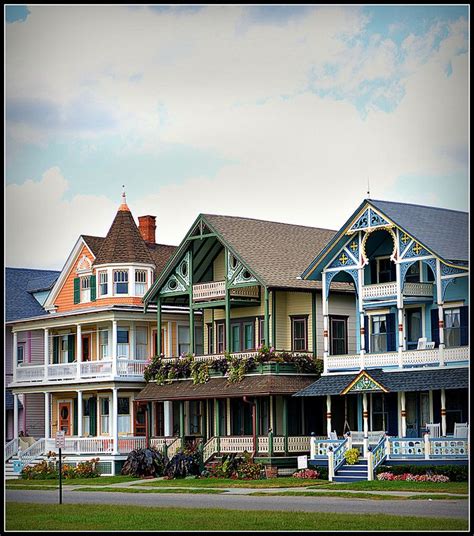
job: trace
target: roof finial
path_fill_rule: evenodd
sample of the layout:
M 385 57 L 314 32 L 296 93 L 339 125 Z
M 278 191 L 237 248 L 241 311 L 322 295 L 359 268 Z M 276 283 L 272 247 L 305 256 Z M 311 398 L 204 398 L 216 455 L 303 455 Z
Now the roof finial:
M 367 178 L 367 199 L 370 199 L 370 187 L 369 178 Z
M 119 208 L 119 210 L 122 210 L 129 211 L 129 209 L 126 200 L 125 185 L 122 185 L 122 190 L 123 188 L 122 195 L 122 203 Z

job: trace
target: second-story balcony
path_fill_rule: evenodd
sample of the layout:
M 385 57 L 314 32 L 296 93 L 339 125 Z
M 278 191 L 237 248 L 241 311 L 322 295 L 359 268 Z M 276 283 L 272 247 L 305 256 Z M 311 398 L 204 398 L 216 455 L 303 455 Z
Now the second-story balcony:
M 371 300 L 384 299 L 391 298 L 395 299 L 397 295 L 397 282 L 395 281 L 383 283 L 366 285 L 362 286 L 362 296 L 364 301 Z M 433 297 L 433 284 L 424 282 L 405 282 L 402 291 L 402 295 L 405 297 L 414 297 L 429 298 Z
M 193 285 L 193 301 L 198 301 L 219 300 L 225 298 L 225 281 L 213 281 L 211 282 L 201 283 Z M 246 286 L 248 287 L 235 288 L 229 289 L 230 297 L 232 298 L 255 299 L 259 298 L 259 286 Z

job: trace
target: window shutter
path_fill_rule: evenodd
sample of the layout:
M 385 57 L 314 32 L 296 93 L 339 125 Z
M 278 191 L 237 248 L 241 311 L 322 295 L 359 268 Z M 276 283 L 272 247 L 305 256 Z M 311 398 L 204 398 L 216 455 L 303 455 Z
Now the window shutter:
M 460 343 L 462 347 L 468 345 L 468 338 L 469 334 L 468 325 L 468 306 L 464 306 L 460 308 Z
M 95 398 L 91 398 L 90 397 L 89 402 L 90 425 L 89 434 L 93 437 L 97 435 L 97 399 Z
M 370 350 L 369 345 L 369 319 L 368 315 L 365 315 L 364 318 L 364 330 L 365 350 L 367 354 Z
M 68 335 L 68 362 L 73 362 L 75 358 L 75 335 Z
M 396 342 L 395 319 L 395 313 L 391 313 L 386 315 L 387 325 L 387 351 L 392 352 L 396 351 Z
M 59 338 L 55 336 L 53 336 L 53 364 L 58 364 L 59 362 Z
M 91 301 L 96 301 L 96 276 L 94 275 L 93 274 L 90 278 L 90 297 Z
M 431 335 L 432 341 L 436 342 L 435 343 L 435 348 L 439 347 L 439 326 L 438 309 L 436 308 L 431 310 Z
M 80 279 L 81 278 L 77 277 L 75 278 L 74 279 L 74 304 L 76 304 L 80 303 Z
M 78 401 L 77 399 L 73 399 L 73 435 L 77 436 L 78 432 Z

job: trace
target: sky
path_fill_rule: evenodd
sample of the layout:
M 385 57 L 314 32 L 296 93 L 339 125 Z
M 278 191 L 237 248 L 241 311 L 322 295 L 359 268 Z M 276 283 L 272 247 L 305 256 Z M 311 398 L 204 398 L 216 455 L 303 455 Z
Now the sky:
M 157 217 L 157 243 L 178 245 L 199 213 L 234 215 L 338 230 L 370 191 L 371 198 L 468 210 L 468 105 L 468 6 L 313 6 L 309 5 L 77 6 L 10 5 L 5 7 L 5 265 L 60 270 L 81 233 L 105 237 L 121 202 L 122 184 L 134 218 L 148 213 Z

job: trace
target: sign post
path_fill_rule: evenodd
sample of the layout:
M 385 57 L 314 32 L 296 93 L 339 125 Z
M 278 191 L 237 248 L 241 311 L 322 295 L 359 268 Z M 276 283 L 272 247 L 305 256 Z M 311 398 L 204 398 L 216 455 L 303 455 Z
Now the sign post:
M 56 448 L 58 448 L 59 454 L 59 504 L 62 504 L 62 450 L 65 446 L 65 431 L 58 431 L 56 434 Z

